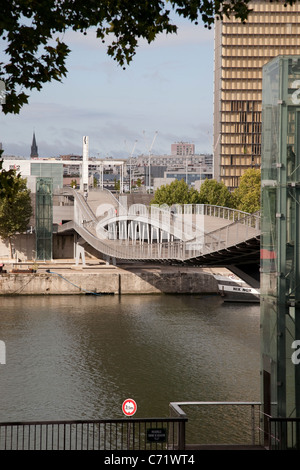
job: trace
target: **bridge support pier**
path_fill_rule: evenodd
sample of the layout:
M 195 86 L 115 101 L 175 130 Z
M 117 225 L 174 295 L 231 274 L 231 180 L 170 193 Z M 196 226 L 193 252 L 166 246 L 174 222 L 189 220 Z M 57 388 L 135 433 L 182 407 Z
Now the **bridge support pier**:
M 85 260 L 85 251 L 83 246 L 81 245 L 82 239 L 77 239 L 75 243 L 75 262 L 76 266 L 79 265 L 80 259 L 81 257 L 82 265 L 84 266 L 86 265 Z
M 105 258 L 104 259 L 106 263 L 106 264 L 116 266 L 117 262 L 116 264 L 116 258 L 114 257 L 112 257 L 108 255 L 107 255 L 103 257 Z
M 259 263 L 257 264 L 249 264 L 251 263 L 244 265 L 230 265 L 224 266 L 234 274 L 243 280 L 252 287 L 255 288 L 260 288 L 260 267 Z

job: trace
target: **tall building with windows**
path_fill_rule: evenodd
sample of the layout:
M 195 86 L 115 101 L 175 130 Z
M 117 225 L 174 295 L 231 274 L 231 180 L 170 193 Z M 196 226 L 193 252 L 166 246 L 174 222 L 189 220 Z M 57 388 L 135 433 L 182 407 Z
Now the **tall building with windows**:
M 300 46 L 299 21 L 300 9 L 300 1 L 292 6 L 284 6 L 284 1 L 272 2 L 265 0 L 253 0 L 249 5 L 252 10 L 245 24 L 234 18 L 226 18 L 222 21 L 216 21 L 215 30 L 214 115 L 214 178 L 223 182 L 231 190 L 238 187 L 240 178 L 248 168 L 260 168 L 261 158 L 262 85 L 262 66 L 278 55 L 294 55 L 299 54 Z
M 191 143 L 185 142 L 176 142 L 178 143 L 171 144 L 171 154 L 174 155 L 194 155 L 195 153 L 195 145 Z

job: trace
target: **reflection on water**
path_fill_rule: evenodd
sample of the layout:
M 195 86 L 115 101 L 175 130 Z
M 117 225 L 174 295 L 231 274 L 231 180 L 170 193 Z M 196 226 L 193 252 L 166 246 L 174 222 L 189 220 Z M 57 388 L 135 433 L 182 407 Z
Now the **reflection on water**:
M 169 401 L 260 401 L 259 378 L 260 348 L 259 331 L 259 305 L 223 304 L 218 296 L 133 296 L 96 296 L 6 297 L 1 299 L 0 339 L 6 343 L 6 365 L 0 365 L 1 404 L 0 421 L 71 419 L 122 418 L 121 404 L 128 397 L 135 399 L 138 405 L 136 417 L 169 416 Z

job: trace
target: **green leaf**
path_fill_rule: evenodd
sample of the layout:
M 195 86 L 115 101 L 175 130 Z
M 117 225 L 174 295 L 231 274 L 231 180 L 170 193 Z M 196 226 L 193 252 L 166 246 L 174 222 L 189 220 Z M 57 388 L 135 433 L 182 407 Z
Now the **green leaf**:
M 136 52 L 140 37 L 150 43 L 161 33 L 173 34 L 177 32 L 177 27 L 173 22 L 172 16 L 174 12 L 196 23 L 201 16 L 205 27 L 210 27 L 216 19 L 231 15 L 245 22 L 250 11 L 250 0 L 170 0 L 166 2 L 162 0 L 77 0 L 16 0 L 1 2 L 0 37 L 4 39 L 6 63 L 0 62 L 0 79 L 6 83 L 6 104 L 1 107 L 4 113 L 18 113 L 24 104 L 28 103 L 29 93 L 32 89 L 41 90 L 44 83 L 62 79 L 67 73 L 66 60 L 70 51 L 67 45 L 58 39 L 56 47 L 52 47 L 53 39 L 69 30 L 84 33 L 90 28 L 96 29 L 96 36 L 102 41 L 112 37 L 113 41 L 107 46 L 107 54 L 123 67 L 131 62 Z M 297 0 L 287 0 L 288 4 L 293 5 Z

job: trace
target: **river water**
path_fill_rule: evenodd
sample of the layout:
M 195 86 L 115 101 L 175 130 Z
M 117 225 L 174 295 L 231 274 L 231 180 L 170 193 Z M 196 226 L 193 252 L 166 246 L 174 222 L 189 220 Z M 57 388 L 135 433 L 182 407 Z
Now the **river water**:
M 1 394 L 0 421 L 124 418 L 121 407 L 126 398 L 135 399 L 138 407 L 135 417 L 160 417 L 169 416 L 169 401 L 260 401 L 260 371 L 259 305 L 223 303 L 218 296 L 160 295 L 93 296 L 35 296 L 1 297 L 0 340 L 4 341 L 6 348 L 6 364 L 0 365 L 0 380 Z

